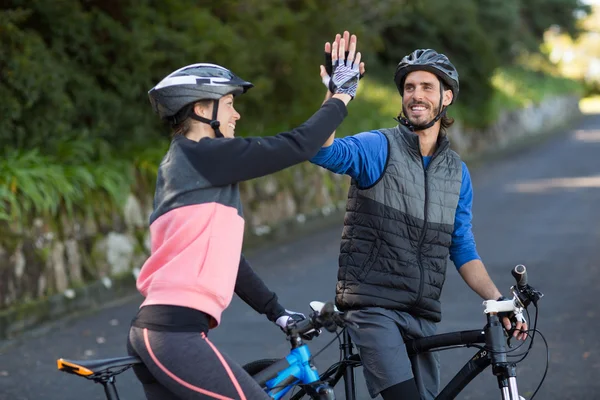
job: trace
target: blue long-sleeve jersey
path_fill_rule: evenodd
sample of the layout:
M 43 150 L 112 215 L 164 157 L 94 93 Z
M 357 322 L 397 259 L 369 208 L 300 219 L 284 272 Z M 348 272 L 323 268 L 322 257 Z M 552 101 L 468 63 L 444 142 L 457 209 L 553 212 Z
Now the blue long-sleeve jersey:
M 377 181 L 384 171 L 388 153 L 387 139 L 382 132 L 374 130 L 343 138 L 335 139 L 331 146 L 323 147 L 310 161 L 331 171 L 338 174 L 346 174 L 355 179 L 360 187 L 368 187 Z M 472 207 L 473 193 L 470 175 L 467 166 L 462 162 L 462 181 L 459 201 L 457 207 L 450 251 L 450 258 L 458 269 L 467 262 L 480 258 L 477 252 L 474 237 L 472 231 Z M 427 166 L 431 157 L 423 156 L 424 165 Z

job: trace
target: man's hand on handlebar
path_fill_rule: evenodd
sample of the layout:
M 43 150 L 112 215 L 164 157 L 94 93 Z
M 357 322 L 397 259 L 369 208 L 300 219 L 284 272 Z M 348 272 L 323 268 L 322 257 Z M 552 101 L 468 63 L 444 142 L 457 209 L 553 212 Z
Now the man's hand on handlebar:
M 509 335 L 512 333 L 512 336 L 518 340 L 525 340 L 527 337 L 528 325 L 522 314 L 523 308 L 526 308 L 532 302 L 537 308 L 537 302 L 543 297 L 542 293 L 536 290 L 528 284 L 527 270 L 525 266 L 520 264 L 510 271 L 516 281 L 516 285 L 511 288 L 517 302 L 521 305 L 520 311 L 516 316 L 513 312 L 507 315 L 498 314 L 502 317 L 502 322 Z
M 502 323 L 509 335 L 510 335 L 512 331 L 512 336 L 518 340 L 526 340 L 527 336 L 528 325 L 526 321 L 521 321 L 513 314 L 509 316 L 504 316 L 502 319 Z
M 501 320 L 504 327 L 507 333 L 518 340 L 524 340 L 527 338 L 527 334 L 528 326 L 527 322 L 523 316 L 522 309 L 516 315 L 514 311 L 499 312 L 498 316 Z M 502 295 L 497 301 L 508 301 L 508 299 Z M 518 301 L 515 296 L 512 302 Z

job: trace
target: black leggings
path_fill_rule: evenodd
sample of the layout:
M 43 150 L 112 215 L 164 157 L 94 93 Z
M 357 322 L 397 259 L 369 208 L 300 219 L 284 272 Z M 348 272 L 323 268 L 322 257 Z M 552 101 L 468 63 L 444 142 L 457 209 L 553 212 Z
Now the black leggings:
M 128 344 L 129 353 L 142 359 L 144 365 L 133 367 L 136 375 L 143 385 L 147 399 L 154 400 L 188 399 L 192 400 L 203 399 L 229 399 L 244 400 L 265 399 L 269 398 L 256 382 L 240 366 L 218 350 L 208 339 L 204 333 L 151 331 L 145 328 L 131 327 Z

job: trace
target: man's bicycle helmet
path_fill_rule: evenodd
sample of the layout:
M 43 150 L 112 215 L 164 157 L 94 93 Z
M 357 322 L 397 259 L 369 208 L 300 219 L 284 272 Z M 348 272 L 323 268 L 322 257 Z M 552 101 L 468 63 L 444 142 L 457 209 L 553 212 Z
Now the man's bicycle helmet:
M 418 49 L 413 52 L 402 59 L 396 69 L 394 80 L 401 96 L 403 96 L 405 79 L 410 72 L 417 71 L 425 71 L 433 73 L 444 85 L 440 85 L 440 97 L 439 112 L 437 116 L 427 124 L 416 126 L 410 123 L 407 118 L 399 116 L 398 121 L 412 130 L 421 130 L 426 129 L 432 126 L 446 114 L 446 107 L 442 107 L 443 97 L 443 90 L 452 89 L 453 97 L 451 104 L 456 100 L 459 92 L 459 77 L 456 69 L 446 56 L 431 49 Z
M 453 94 L 453 102 L 457 98 L 459 91 L 459 78 L 457 70 L 454 66 L 444 54 L 440 54 L 431 49 L 418 49 L 409 55 L 405 56 L 397 66 L 394 79 L 397 87 L 401 95 L 403 95 L 403 88 L 406 77 L 410 72 L 419 70 L 431 72 L 441 79 L 447 88 L 452 90 Z
M 177 123 L 188 117 L 210 124 L 218 136 L 222 136 L 218 129 L 219 125 L 217 120 L 218 102 L 220 98 L 228 94 L 241 95 L 254 86 L 249 82 L 245 81 L 234 74 L 229 70 L 216 64 L 202 63 L 197 63 L 178 69 L 167 76 L 148 92 L 149 98 L 153 109 L 160 117 L 173 123 Z M 214 100 L 213 116 L 211 120 L 196 115 L 191 107 L 185 110 L 183 108 L 201 100 Z

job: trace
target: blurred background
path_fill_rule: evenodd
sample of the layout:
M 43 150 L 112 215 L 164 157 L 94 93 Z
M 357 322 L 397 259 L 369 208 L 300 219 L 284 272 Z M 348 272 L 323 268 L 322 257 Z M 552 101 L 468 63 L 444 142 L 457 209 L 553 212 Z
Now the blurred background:
M 402 103 L 393 82 L 395 67 L 402 57 L 419 48 L 432 48 L 447 55 L 460 72 L 461 93 L 448 113 L 457 120 L 449 135 L 455 150 L 475 165 L 495 165 L 498 154 L 517 154 L 524 146 L 574 128 L 585 143 L 596 143 L 600 124 L 585 118 L 600 112 L 600 1 L 587 0 L 348 0 L 326 1 L 302 0 L 155 1 L 149 0 L 3 0 L 0 4 L 0 204 L 0 340 L 10 344 L 24 333 L 75 312 L 86 311 L 132 293 L 134 276 L 149 252 L 148 220 L 158 165 L 169 144 L 168 130 L 151 111 L 146 92 L 171 71 L 195 62 L 218 63 L 256 86 L 235 102 L 242 118 L 235 133 L 242 136 L 265 136 L 288 130 L 305 121 L 320 105 L 326 93 L 319 76 L 324 43 L 345 30 L 355 33 L 368 70 L 338 137 L 393 125 Z M 241 184 L 246 216 L 246 250 L 265 248 L 295 237 L 302 227 L 311 226 L 312 232 L 334 228 L 333 240 L 337 240 L 349 181 L 306 163 L 276 174 Z M 542 176 L 556 166 L 557 159 L 545 157 L 537 170 Z M 0 399 L 3 377 L 13 376 L 0 353 Z M 591 157 L 586 174 L 596 175 L 598 158 Z M 491 227 L 478 225 L 482 237 L 497 232 Z M 495 175 L 481 175 L 481 184 L 492 182 Z M 584 187 L 598 188 L 597 183 L 583 182 Z M 295 276 L 286 269 L 286 283 Z M 577 128 L 584 117 L 586 128 Z M 540 233 L 550 229 L 539 224 Z M 297 300 L 303 308 L 308 299 Z M 336 262 L 333 249 L 329 261 Z M 553 183 L 558 177 L 546 176 Z

